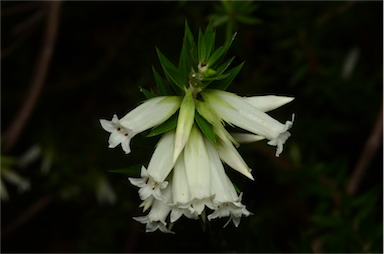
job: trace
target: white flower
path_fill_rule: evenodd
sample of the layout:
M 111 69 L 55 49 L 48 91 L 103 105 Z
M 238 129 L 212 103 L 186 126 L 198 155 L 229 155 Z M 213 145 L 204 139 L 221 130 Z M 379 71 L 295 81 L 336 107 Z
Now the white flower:
M 225 227 L 232 221 L 237 228 L 239 226 L 240 220 L 242 216 L 248 216 L 252 214 L 252 213 L 247 210 L 245 206 L 241 203 L 242 195 L 241 193 L 239 197 L 236 202 L 232 202 L 222 203 L 212 214 L 208 215 L 208 219 L 211 220 L 216 218 L 229 217 L 230 217 L 226 224 L 223 226 Z
M 175 164 L 173 161 L 173 154 L 175 137 L 175 133 L 173 130 L 162 135 L 152 156 L 147 169 L 148 173 L 154 181 L 159 182 L 163 182 L 171 171 Z
M 141 223 L 146 224 L 146 232 L 153 232 L 157 230 L 158 229 L 163 232 L 166 233 L 173 233 L 175 232 L 169 230 L 166 226 L 167 224 L 165 221 L 171 209 L 170 208 L 164 201 L 158 200 L 154 200 L 152 207 L 148 215 L 141 217 L 134 217 L 133 219 Z
M 165 181 L 161 182 L 157 182 L 151 178 L 144 166 L 142 166 L 141 171 L 141 178 L 128 178 L 131 184 L 140 188 L 139 191 L 139 195 L 141 199 L 141 200 L 145 200 L 151 197 L 152 196 L 156 199 L 160 200 L 164 200 L 164 198 L 161 192 L 161 190 L 166 188 L 169 182 Z
M 176 96 L 160 96 L 148 100 L 143 103 L 131 111 L 119 120 L 115 114 L 110 122 L 101 118 L 100 122 L 103 128 L 111 134 L 109 138 L 109 147 L 113 148 L 121 143 L 123 149 L 127 154 L 131 152 L 130 145 L 130 140 L 137 134 L 154 127 L 162 123 L 175 113 L 180 106 L 180 97 Z
M 190 195 L 192 202 L 192 206 L 195 211 L 199 214 L 204 210 L 204 206 L 208 206 L 209 208 L 214 209 L 214 207 L 211 201 L 210 182 L 210 169 L 209 171 L 210 164 L 208 156 L 202 135 L 196 126 L 194 125 L 191 131 L 190 137 L 185 147 L 184 152 L 184 159 L 187 179 L 189 187 Z
M 172 184 L 172 209 L 170 217 L 170 220 L 172 223 L 176 221 L 183 215 L 189 218 L 197 219 L 197 213 L 191 206 L 192 202 L 190 194 L 188 181 L 185 168 L 184 157 L 183 152 L 177 160 L 173 171 Z
M 109 148 L 114 148 L 121 143 L 123 150 L 127 153 L 131 152 L 130 151 L 130 141 L 131 137 L 128 133 L 132 130 L 127 129 L 121 125 L 119 120 L 116 114 L 114 114 L 112 120 L 110 121 L 105 120 L 100 118 L 100 122 L 103 129 L 111 133 L 111 134 L 108 141 L 109 143 Z
M 226 174 L 223 166 L 221 162 L 218 154 L 214 147 L 206 140 L 206 145 L 210 160 L 211 184 L 211 192 L 215 195 L 213 199 L 214 203 L 217 207 L 213 213 L 208 216 L 209 220 L 219 217 L 230 217 L 228 221 L 224 226 L 225 227 L 232 220 L 237 228 L 240 222 L 240 218 L 243 216 L 248 216 L 251 214 L 245 207 L 241 202 L 241 196 L 242 195 L 238 196 L 234 187 L 230 179 Z
M 267 143 L 276 147 L 277 145 L 276 156 L 279 156 L 283 149 L 283 145 L 290 136 L 290 132 L 286 131 L 292 127 L 292 121 L 287 121 L 284 125 L 255 107 L 251 104 L 247 98 L 243 98 L 232 93 L 219 90 L 206 90 L 202 95 L 204 99 L 216 112 L 227 123 L 232 124 L 255 134 L 271 140 Z M 265 109 L 274 108 L 270 106 Z

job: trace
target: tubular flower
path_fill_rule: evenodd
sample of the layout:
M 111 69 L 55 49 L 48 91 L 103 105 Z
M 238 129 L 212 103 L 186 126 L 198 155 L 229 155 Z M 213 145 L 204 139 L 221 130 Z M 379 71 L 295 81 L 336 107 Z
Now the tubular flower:
M 158 141 L 147 166 L 141 166 L 140 177 L 128 177 L 130 183 L 138 188 L 138 193 L 142 202 L 139 206 L 148 214 L 133 219 L 146 225 L 146 232 L 161 231 L 165 233 L 175 233 L 169 228 L 183 216 L 190 219 L 206 218 L 210 221 L 217 218 L 228 217 L 225 227 L 231 222 L 238 228 L 241 218 L 252 214 L 242 202 L 243 193 L 237 188 L 226 173 L 227 167 L 233 169 L 249 179 L 254 180 L 251 169 L 237 150 L 240 144 L 255 142 L 266 139 L 268 144 L 276 147 L 275 156 L 282 154 L 284 144 L 291 135 L 289 131 L 293 124 L 293 120 L 282 123 L 271 117 L 266 112 L 276 109 L 292 101 L 292 97 L 270 95 L 262 96 L 243 97 L 225 91 L 240 70 L 243 63 L 227 71 L 232 59 L 221 62 L 233 40 L 234 36 L 218 49 L 214 49 L 215 33 L 211 24 L 204 33 L 200 32 L 197 46 L 187 24 L 184 40 L 178 65 L 173 65 L 158 49 L 157 51 L 167 82 L 154 70 L 155 81 L 161 96 L 156 96 L 153 92 L 143 89 L 144 95 L 150 98 L 120 119 L 114 114 L 111 121 L 101 119 L 100 123 L 103 129 L 110 133 L 108 142 L 110 148 L 116 148 L 120 143 L 126 155 L 131 152 L 130 141 L 136 135 L 150 129 L 149 137 L 159 136 Z M 245 132 L 230 133 L 226 125 L 242 128 Z
M 126 154 L 130 153 L 130 140 L 137 134 L 154 127 L 162 123 L 175 113 L 180 106 L 180 98 L 176 96 L 170 96 L 168 97 L 160 96 L 148 100 L 143 103 L 131 111 L 119 120 L 115 114 L 110 122 L 101 118 L 100 122 L 103 128 L 107 131 L 111 133 L 109 140 L 109 147 L 114 148 L 121 143 L 122 147 Z
M 283 150 L 283 145 L 290 136 L 291 135 L 288 131 L 291 127 L 293 123 L 292 121 L 287 121 L 284 125 L 255 107 L 246 99 L 231 93 L 219 90 L 208 90 L 201 94 L 203 97 L 223 120 L 228 123 L 232 124 L 255 134 L 270 140 L 268 144 L 275 146 L 277 146 L 276 154 L 277 158 Z

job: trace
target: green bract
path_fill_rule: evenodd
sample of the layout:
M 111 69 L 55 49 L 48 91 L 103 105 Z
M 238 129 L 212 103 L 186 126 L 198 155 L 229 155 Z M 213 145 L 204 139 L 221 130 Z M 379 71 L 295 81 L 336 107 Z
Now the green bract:
M 159 60 L 165 76 L 165 81 L 153 67 L 153 73 L 159 96 L 163 96 L 178 95 L 183 96 L 191 92 L 194 100 L 198 100 L 198 94 L 204 91 L 204 89 L 209 88 L 224 90 L 231 84 L 241 69 L 244 63 L 242 63 L 229 70 L 228 69 L 234 58 L 225 59 L 226 54 L 232 43 L 236 35 L 236 33 L 222 45 L 215 49 L 215 43 L 216 35 L 211 22 L 207 27 L 203 33 L 200 29 L 196 43 L 187 22 L 185 24 L 185 31 L 179 59 L 178 65 L 173 64 L 157 47 L 156 49 Z M 212 124 L 196 112 L 195 117 L 195 121 L 202 132 L 212 143 L 216 144 L 216 138 L 214 133 Z M 156 136 L 177 127 L 177 123 L 176 116 L 165 123 L 155 128 L 148 136 Z M 148 99 L 156 96 L 153 92 L 140 88 L 141 90 Z

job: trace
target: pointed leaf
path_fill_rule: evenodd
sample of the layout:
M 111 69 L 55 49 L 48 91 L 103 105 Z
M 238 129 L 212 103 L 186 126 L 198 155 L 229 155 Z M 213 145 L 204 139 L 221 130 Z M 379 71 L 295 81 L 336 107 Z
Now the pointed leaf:
M 206 53 L 206 48 L 204 36 L 201 30 L 199 30 L 198 40 L 198 44 L 197 48 L 198 50 L 198 57 L 199 63 L 205 63 L 207 59 L 205 59 Z
M 162 54 L 158 48 L 156 48 L 156 49 L 160 63 L 166 76 L 166 77 L 170 83 L 174 85 L 175 90 L 183 91 L 186 86 L 188 80 L 184 80 L 182 76 L 180 74 L 178 70 L 175 65 L 174 65 Z
M 233 81 L 238 74 L 244 64 L 244 62 L 243 62 L 226 73 L 228 76 L 227 78 L 220 80 L 214 81 L 210 84 L 210 88 L 213 88 L 222 90 L 226 90 L 226 89 Z
M 226 41 L 224 45 L 215 50 L 215 51 L 210 57 L 207 63 L 210 68 L 211 66 L 211 68 L 224 57 L 231 45 L 233 41 L 236 36 L 236 32 L 231 38 Z
M 167 85 L 160 75 L 155 69 L 156 68 L 152 67 L 152 70 L 155 82 L 159 91 L 160 95 L 165 96 L 169 96 L 174 95 L 171 88 Z
M 208 59 L 211 53 L 214 48 L 215 40 L 215 32 L 213 29 L 213 22 L 211 21 L 208 25 L 205 31 L 204 35 L 206 51 L 205 59 Z
M 178 116 L 178 114 L 174 114 L 173 116 L 168 119 L 168 120 L 156 127 L 152 129 L 150 133 L 146 136 L 148 137 L 151 137 L 162 134 L 166 132 L 176 128 L 177 124 Z
M 185 36 L 188 43 L 188 51 L 189 56 L 190 66 L 197 66 L 197 61 L 198 63 L 197 56 L 197 48 L 195 42 L 194 37 L 191 32 L 187 22 L 185 22 Z
M 214 144 L 216 144 L 217 143 L 215 133 L 214 134 L 213 126 L 206 120 L 197 112 L 195 114 L 195 120 L 200 129 L 207 138 Z
M 156 96 L 153 92 L 146 89 L 140 86 L 139 85 L 140 92 L 142 92 L 146 98 L 146 99 L 150 99 L 156 97 Z

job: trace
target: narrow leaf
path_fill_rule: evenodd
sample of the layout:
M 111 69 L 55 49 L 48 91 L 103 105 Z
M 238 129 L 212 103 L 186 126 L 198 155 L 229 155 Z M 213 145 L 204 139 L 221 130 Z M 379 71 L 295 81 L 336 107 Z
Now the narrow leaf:
M 146 89 L 140 86 L 139 85 L 140 92 L 142 92 L 147 99 L 150 99 L 156 97 L 156 96 L 153 92 Z
M 205 41 L 203 33 L 199 29 L 198 42 L 198 58 L 200 63 L 205 63 L 206 61 L 205 57 L 206 55 L 206 48 Z
M 166 76 L 166 77 L 170 83 L 175 85 L 175 89 L 183 91 L 187 83 L 187 80 L 183 80 L 183 77 L 181 77 L 179 72 L 175 65 L 174 65 L 162 54 L 158 48 L 156 48 L 156 49 L 160 63 Z
M 176 113 L 166 121 L 158 126 L 152 129 L 150 133 L 146 136 L 149 137 L 151 137 L 162 134 L 166 132 L 176 128 L 177 124 L 178 117 L 178 113 Z
M 195 120 L 200 129 L 207 138 L 214 144 L 216 144 L 216 137 L 213 128 L 214 127 L 197 112 L 195 114 Z
M 226 89 L 233 81 L 238 74 L 244 64 L 244 62 L 243 62 L 226 73 L 227 74 L 228 74 L 227 78 L 220 80 L 214 81 L 210 84 L 210 88 L 213 88 L 222 90 L 226 90 Z
M 225 42 L 224 45 L 215 50 L 215 51 L 210 57 L 207 63 L 211 68 L 224 57 L 231 45 L 233 41 L 236 36 L 236 32 L 232 37 Z
M 155 69 L 156 68 L 152 67 L 152 70 L 155 82 L 159 91 L 160 95 L 165 96 L 167 96 L 174 95 L 174 94 L 171 89 L 165 82 L 160 75 Z
M 213 22 L 211 21 L 208 25 L 205 31 L 204 35 L 206 51 L 205 59 L 208 59 L 214 47 L 215 41 L 215 33 L 213 29 Z

